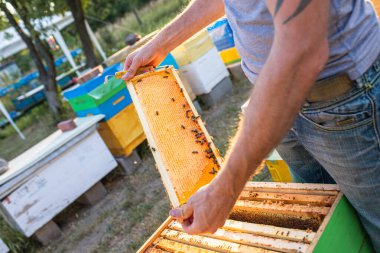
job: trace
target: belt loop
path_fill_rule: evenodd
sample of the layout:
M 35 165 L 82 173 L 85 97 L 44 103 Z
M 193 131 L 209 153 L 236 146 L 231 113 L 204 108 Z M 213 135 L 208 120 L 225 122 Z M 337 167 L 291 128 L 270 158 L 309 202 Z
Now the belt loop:
M 366 75 L 362 75 L 362 76 L 355 80 L 354 82 L 357 89 L 361 89 L 367 82 L 365 76 Z

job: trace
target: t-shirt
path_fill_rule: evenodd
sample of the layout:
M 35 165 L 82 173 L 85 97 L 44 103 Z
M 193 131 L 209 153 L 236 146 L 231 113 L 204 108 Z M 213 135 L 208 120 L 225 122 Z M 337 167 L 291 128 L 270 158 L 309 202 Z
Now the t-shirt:
M 330 9 L 329 32 L 328 38 L 330 49 L 330 55 L 327 64 L 318 79 L 321 79 L 343 73 L 347 73 L 352 80 L 356 79 L 364 73 L 378 57 L 380 53 L 380 24 L 372 4 L 369 0 L 331 0 Z M 233 32 L 236 47 L 242 59 L 242 67 L 249 80 L 254 83 L 269 54 L 273 40 L 274 32 L 274 28 L 273 19 L 268 9 L 264 0 L 225 0 L 225 5 L 226 15 Z

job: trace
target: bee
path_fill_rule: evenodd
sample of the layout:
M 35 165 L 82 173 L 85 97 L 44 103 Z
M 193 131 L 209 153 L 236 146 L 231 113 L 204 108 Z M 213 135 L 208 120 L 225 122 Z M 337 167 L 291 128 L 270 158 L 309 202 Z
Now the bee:
M 171 72 L 165 71 L 164 72 L 169 75 L 170 73 Z
M 192 151 L 193 154 L 198 154 L 198 151 Z
M 210 154 L 205 157 L 209 159 L 214 158 L 214 155 L 212 154 Z
M 181 125 L 182 130 L 183 129 L 185 129 L 187 128 L 183 125 Z
M 186 117 L 189 118 L 189 113 L 193 111 L 190 110 L 187 110 L 186 113 Z
M 142 81 L 143 80 L 139 79 L 137 81 L 138 83 Z
M 198 140 L 203 134 L 202 132 L 201 132 L 199 133 L 198 133 L 195 135 Z
M 209 173 L 214 175 L 215 174 L 219 171 L 215 170 L 215 168 L 212 168 L 212 172 L 211 170 Z
M 186 108 L 186 104 L 183 104 L 182 107 L 185 108 Z
M 163 78 L 167 79 L 169 77 L 167 76 L 163 76 Z
M 212 149 L 211 148 L 204 151 L 207 153 L 210 154 L 212 153 Z
M 173 98 L 170 99 L 174 102 L 175 102 L 175 99 Z
M 155 112 L 158 117 L 159 113 L 159 112 L 157 111 Z
M 152 151 L 155 152 L 157 150 L 153 147 L 151 147 Z
M 198 133 L 198 130 L 197 129 L 193 129 L 192 131 L 191 129 L 191 132 Z
M 180 92 L 183 93 L 183 88 L 180 88 Z
M 198 140 L 194 141 L 197 143 L 200 143 L 202 145 L 203 144 L 202 141 Z

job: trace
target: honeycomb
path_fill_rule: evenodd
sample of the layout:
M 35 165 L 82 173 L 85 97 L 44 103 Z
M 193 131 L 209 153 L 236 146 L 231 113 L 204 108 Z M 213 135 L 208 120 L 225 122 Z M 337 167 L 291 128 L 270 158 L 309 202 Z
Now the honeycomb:
M 216 175 L 220 168 L 220 157 L 218 152 L 213 145 L 197 113 L 191 105 L 185 90 L 179 83 L 171 68 L 150 72 L 137 76 L 131 80 L 136 95 L 153 137 L 155 146 L 151 146 L 152 152 L 159 152 L 161 158 L 175 192 L 180 204 L 186 203 L 189 197 L 193 194 L 201 187 L 209 183 Z

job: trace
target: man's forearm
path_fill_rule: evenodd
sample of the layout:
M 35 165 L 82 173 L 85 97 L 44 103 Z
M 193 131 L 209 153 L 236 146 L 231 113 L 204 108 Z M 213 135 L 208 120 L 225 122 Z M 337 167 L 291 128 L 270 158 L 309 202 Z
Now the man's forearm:
M 164 48 L 166 54 L 168 53 L 207 25 L 221 17 L 225 14 L 223 0 L 193 0 L 189 5 L 183 12 L 170 23 L 162 29 L 158 35 L 154 38 L 152 42 L 160 48 Z

